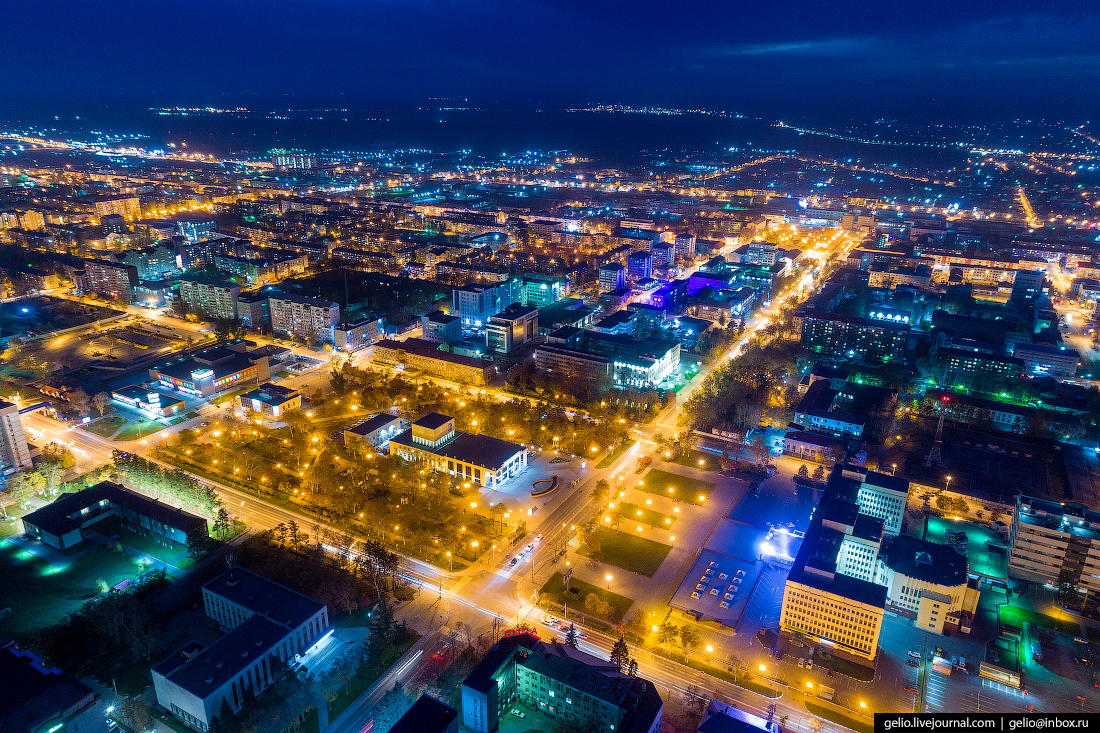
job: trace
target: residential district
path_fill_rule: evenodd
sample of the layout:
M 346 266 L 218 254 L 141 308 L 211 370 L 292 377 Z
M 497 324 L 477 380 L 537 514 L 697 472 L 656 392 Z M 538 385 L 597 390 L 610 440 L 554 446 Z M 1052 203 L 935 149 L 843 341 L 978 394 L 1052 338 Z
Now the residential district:
M 618 169 L 561 152 L 499 158 L 402 150 L 366 155 L 282 150 L 242 159 L 81 145 L 30 133 L 5 138 L 0 163 L 0 465 L 1 471 L 0 729 L 13 732 L 366 731 L 851 731 L 870 732 L 874 712 L 1100 711 L 1100 356 L 1095 347 L 1100 265 L 1092 171 L 1100 149 L 1086 134 L 1045 141 L 1044 152 L 975 148 L 952 170 L 811 158 L 781 152 L 654 156 Z

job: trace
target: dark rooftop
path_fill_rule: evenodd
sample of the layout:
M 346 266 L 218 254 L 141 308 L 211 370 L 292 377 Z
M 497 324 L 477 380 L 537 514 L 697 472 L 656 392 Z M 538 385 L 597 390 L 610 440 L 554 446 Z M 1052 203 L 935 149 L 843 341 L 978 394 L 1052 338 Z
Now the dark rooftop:
M 204 591 L 208 590 L 256 613 L 293 628 L 299 626 L 325 606 L 318 601 L 245 569 L 240 567 L 235 567 L 203 585 Z
M 380 413 L 367 419 L 350 428 L 345 429 L 345 432 L 350 432 L 357 435 L 363 436 L 371 433 L 394 422 L 400 422 L 400 418 L 394 416 L 387 413 Z
M 967 558 L 948 546 L 905 535 L 899 535 L 891 540 L 882 550 L 881 557 L 887 566 L 894 571 L 919 580 L 944 586 L 956 586 L 965 583 L 968 575 L 968 565 Z
M 391 438 L 391 442 L 416 448 L 422 450 L 429 450 L 436 455 L 461 461 L 493 471 L 499 470 L 515 454 L 524 450 L 524 446 L 485 435 L 477 435 L 456 431 L 454 438 L 443 444 L 431 449 L 424 445 L 412 441 L 412 432 L 410 428 Z
M 411 707 L 390 729 L 390 733 L 444 733 L 458 715 L 457 711 L 445 703 L 427 694 L 422 694 Z
M 46 532 L 60 537 L 89 523 L 97 514 L 101 517 L 112 513 L 110 505 L 115 505 L 151 519 L 162 524 L 185 532 L 197 527 L 206 528 L 206 519 L 188 513 L 131 491 L 118 484 L 110 482 L 102 482 L 77 492 L 61 495 L 53 502 L 23 517 L 24 524 L 32 525 Z M 110 503 L 105 506 L 99 506 L 104 500 Z M 93 509 L 88 513 L 81 513 L 85 509 Z
M 0 689 L 0 729 L 8 733 L 29 733 L 47 729 L 45 725 L 66 711 L 75 712 L 93 703 L 98 697 L 92 689 L 55 668 L 44 667 L 41 659 L 32 653 L 20 651 L 10 642 L 0 652 L 0 680 L 4 681 Z
M 415 420 L 412 424 L 426 429 L 433 430 L 437 429 L 447 424 L 453 417 L 434 412 L 430 412 Z
M 497 683 L 493 676 L 519 647 L 530 652 L 539 652 L 545 647 L 537 636 L 524 633 L 506 637 L 496 643 L 462 683 L 464 687 L 469 687 L 477 692 L 486 693 Z

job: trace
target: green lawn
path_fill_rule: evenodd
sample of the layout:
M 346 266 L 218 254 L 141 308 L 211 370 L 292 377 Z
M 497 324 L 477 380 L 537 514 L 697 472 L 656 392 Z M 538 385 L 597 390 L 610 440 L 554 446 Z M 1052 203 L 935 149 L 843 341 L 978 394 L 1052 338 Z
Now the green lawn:
M 1000 622 L 1023 629 L 1024 622 L 1031 622 L 1042 628 L 1058 631 L 1075 636 L 1080 636 L 1082 624 L 1070 615 L 1063 619 L 1010 605 L 1000 606 Z
M 557 572 L 549 579 L 540 590 L 540 600 L 560 604 L 568 603 L 574 609 L 584 611 L 584 600 L 590 592 L 595 594 L 612 607 L 612 617 L 610 621 L 617 624 L 633 603 L 633 600 L 610 591 L 605 588 L 598 587 L 577 579 L 571 580 L 569 592 L 565 590 L 563 573 Z
M 187 549 L 185 545 L 175 544 L 170 547 L 158 543 L 150 537 L 140 535 L 122 526 L 121 522 L 116 516 L 99 521 L 88 529 L 110 539 L 115 535 L 119 535 L 118 541 L 127 546 L 144 553 L 156 559 L 174 566 L 183 569 L 193 564 L 187 556 Z
M 662 529 L 669 529 L 675 523 L 675 517 L 657 512 L 644 506 L 640 506 L 627 502 L 623 502 L 618 505 L 623 517 L 624 522 L 638 522 Z
M 812 714 L 851 729 L 860 733 L 874 733 L 876 727 L 869 723 L 865 723 L 837 712 L 821 705 L 817 705 L 811 702 L 806 702 L 806 708 Z
M 106 438 L 110 437 L 128 422 L 126 418 L 112 415 L 82 426 L 81 429 Z
M 626 452 L 637 441 L 628 438 L 624 440 L 609 454 L 597 464 L 597 468 L 608 468 Z
M 717 470 L 719 467 L 719 456 L 693 449 L 685 455 L 681 455 L 672 460 L 671 462 L 678 465 L 705 470 Z
M 601 528 L 600 533 L 601 546 L 599 552 L 590 553 L 586 545 L 578 550 L 579 554 L 613 565 L 629 572 L 636 572 L 647 577 L 652 577 L 671 549 L 671 546 L 625 532 L 605 528 Z
M 57 623 L 97 593 L 97 580 L 102 579 L 112 586 L 124 580 L 138 577 L 138 565 L 133 558 L 97 547 L 88 554 L 59 566 L 53 565 L 27 550 L 20 541 L 5 540 L 0 543 L 0 577 L 4 578 L 3 607 L 11 607 L 11 612 L 0 619 L 0 633 L 24 633 L 32 629 Z
M 670 497 L 691 504 L 702 504 L 705 499 L 715 487 L 713 483 L 674 474 L 658 469 L 653 469 L 641 479 L 635 487 L 639 490 L 658 495 Z
M 147 437 L 165 428 L 165 425 L 159 422 L 141 418 L 128 426 L 114 439 L 118 441 L 128 441 Z

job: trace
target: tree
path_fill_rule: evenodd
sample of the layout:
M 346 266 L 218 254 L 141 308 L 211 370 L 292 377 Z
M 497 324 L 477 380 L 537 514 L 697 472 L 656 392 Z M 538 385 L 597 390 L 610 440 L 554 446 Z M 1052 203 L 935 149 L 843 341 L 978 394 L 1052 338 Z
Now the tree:
M 593 519 L 580 526 L 580 533 L 582 541 L 586 546 L 590 556 L 599 553 L 601 548 L 601 543 L 600 528 L 598 522 Z
M 625 670 L 630 660 L 630 653 L 624 637 L 621 634 L 619 638 L 615 643 L 611 651 L 610 658 L 610 662 L 617 665 L 621 671 Z
M 585 608 L 588 613 L 605 619 L 609 619 L 613 609 L 611 605 L 594 593 L 588 593 L 584 601 Z
M 658 643 L 665 648 L 678 639 L 680 631 L 678 627 L 670 623 L 665 623 L 660 626 L 658 632 Z
M 950 511 L 953 507 L 954 501 L 949 497 L 942 494 L 936 498 L 936 507 L 943 511 Z
M 638 663 L 636 659 L 631 657 L 628 662 L 626 668 L 626 674 L 633 677 L 637 677 L 638 667 Z
M 28 504 L 32 496 L 41 491 L 45 486 L 45 480 L 37 471 L 26 471 L 9 477 L 7 485 L 7 491 L 0 493 L 0 500 L 6 500 L 19 505 L 22 509 Z
M 605 479 L 600 479 L 595 484 L 591 492 L 591 497 L 594 504 L 601 505 L 605 500 L 611 489 L 609 482 Z
M 824 466 L 819 464 L 815 469 L 813 473 L 813 479 L 817 481 L 821 481 L 825 478 L 825 473 Z
M 576 650 L 578 647 L 578 636 L 574 626 L 571 622 L 570 626 L 566 633 L 564 640 L 565 645 Z
M 805 478 L 809 477 L 809 470 L 805 464 L 801 464 L 798 470 L 798 476 Z
M 213 526 L 215 532 L 223 539 L 229 531 L 231 526 L 230 516 L 228 512 L 224 507 L 219 507 Z M 285 529 L 285 525 L 280 524 L 279 527 Z
M 101 417 L 105 413 L 105 409 L 111 402 L 111 396 L 105 392 L 99 392 L 92 399 L 92 401 Z
M 88 411 L 91 401 L 89 396 L 82 388 L 78 387 L 67 395 L 68 400 L 77 410 L 80 415 L 84 415 Z
M 679 638 L 680 644 L 684 651 L 686 657 L 690 658 L 690 652 L 700 644 L 700 638 L 697 631 L 692 627 L 686 625 L 680 629 Z
M 207 538 L 205 527 L 197 526 L 188 531 L 186 537 L 186 542 L 188 555 L 193 558 L 197 557 L 205 551 Z

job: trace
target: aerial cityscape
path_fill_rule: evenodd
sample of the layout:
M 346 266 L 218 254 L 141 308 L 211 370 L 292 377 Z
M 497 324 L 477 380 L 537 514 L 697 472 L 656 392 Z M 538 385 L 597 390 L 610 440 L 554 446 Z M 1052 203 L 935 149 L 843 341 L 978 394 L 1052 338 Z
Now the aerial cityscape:
M 928 22 L 866 2 L 757 8 L 559 3 L 457 5 L 410 2 L 147 5 L 121 1 L 106 15 L 63 0 L 42 8 L 17 1 L 10 32 L 27 46 L 0 104 L 0 733 L 870 733 L 904 727 L 1089 727 L 1100 724 L 1100 140 L 1096 9 L 1080 3 L 928 5 Z M 823 13 L 848 26 L 823 28 Z

